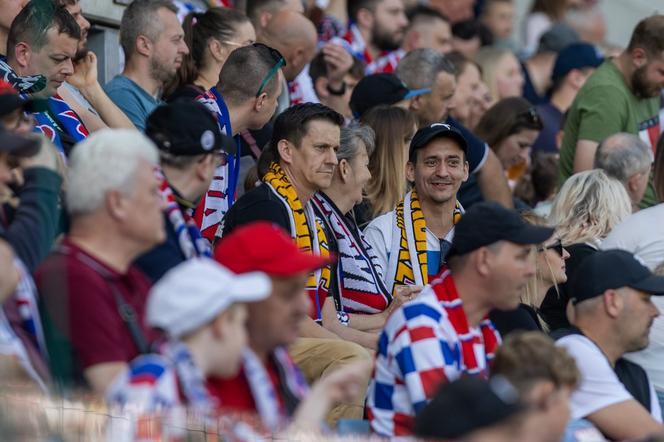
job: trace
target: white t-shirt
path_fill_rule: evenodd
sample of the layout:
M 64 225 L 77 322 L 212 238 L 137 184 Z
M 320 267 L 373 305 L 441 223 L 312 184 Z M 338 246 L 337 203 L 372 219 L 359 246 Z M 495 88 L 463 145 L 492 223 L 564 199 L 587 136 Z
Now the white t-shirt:
M 601 244 L 602 250 L 613 249 L 620 249 L 628 251 L 636 255 L 653 271 L 664 259 L 664 203 L 634 213 L 614 228 L 607 238 Z M 664 317 L 658 316 L 651 327 L 649 346 L 644 350 L 626 355 L 627 359 L 641 365 L 646 371 L 657 390 L 664 391 Z M 654 303 L 663 314 L 664 312 L 664 297 L 651 297 Z
M 635 400 L 620 381 L 614 371 L 606 357 L 594 343 L 583 335 L 570 335 L 557 340 L 556 345 L 565 348 L 574 359 L 581 373 L 581 383 L 578 389 L 572 394 L 570 402 L 572 419 L 580 419 L 609 406 L 628 400 Z M 650 413 L 657 422 L 661 422 L 661 410 L 652 384 L 649 381 L 651 402 Z

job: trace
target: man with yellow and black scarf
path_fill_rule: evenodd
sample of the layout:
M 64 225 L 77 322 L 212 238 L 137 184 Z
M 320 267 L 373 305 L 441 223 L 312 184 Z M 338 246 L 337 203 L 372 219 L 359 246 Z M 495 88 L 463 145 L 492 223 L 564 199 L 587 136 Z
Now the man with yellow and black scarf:
M 229 210 L 224 218 L 223 237 L 239 226 L 260 220 L 269 221 L 285 229 L 300 248 L 324 256 L 328 254 L 325 233 L 322 227 L 316 220 L 310 200 L 314 193 L 330 186 L 337 163 L 336 153 L 340 142 L 340 129 L 344 122 L 343 116 L 321 104 L 306 103 L 290 107 L 278 116 L 274 124 L 272 139 L 259 160 L 258 175 L 262 177 L 262 184 L 243 195 Z M 344 365 L 360 360 L 370 360 L 368 352 L 357 344 L 342 340 L 335 334 L 320 326 L 322 306 L 326 299 L 331 279 L 329 266 L 311 273 L 305 285 L 312 302 L 310 315 L 300 326 L 300 338 L 290 349 L 291 355 L 310 383 Z M 363 414 L 364 391 L 355 403 L 341 405 L 332 410 L 328 420 L 333 424 L 340 418 L 361 419 Z M 367 384 L 371 375 L 367 372 Z
M 407 179 L 414 185 L 394 210 L 373 220 L 364 231 L 364 235 L 374 250 L 385 273 L 385 283 L 394 296 L 400 286 L 412 286 L 420 288 L 427 284 L 440 270 L 451 245 L 455 225 L 462 215 L 463 209 L 457 200 L 457 193 L 462 183 L 468 179 L 469 168 L 466 156 L 468 145 L 462 134 L 452 126 L 442 123 L 436 123 L 418 130 L 411 142 L 407 167 Z

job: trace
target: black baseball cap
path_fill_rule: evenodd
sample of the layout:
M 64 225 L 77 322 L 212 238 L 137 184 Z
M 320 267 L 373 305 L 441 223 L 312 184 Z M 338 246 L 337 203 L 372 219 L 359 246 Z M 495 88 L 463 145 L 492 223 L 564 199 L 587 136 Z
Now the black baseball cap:
M 554 229 L 546 227 L 537 226 L 527 223 L 516 211 L 508 209 L 495 202 L 481 202 L 472 206 L 464 213 L 459 222 L 455 225 L 452 246 L 448 256 L 466 254 L 485 246 L 501 241 L 506 241 L 522 245 L 541 244 L 553 235 Z
M 0 123 L 0 152 L 5 152 L 17 157 L 29 157 L 34 155 L 39 151 L 41 144 L 40 138 L 34 135 L 24 136 L 15 134 L 8 131 Z
M 353 90 L 349 105 L 356 118 L 360 117 L 369 110 L 380 105 L 392 105 L 404 100 L 420 95 L 432 92 L 430 88 L 411 90 L 394 74 L 381 73 L 377 74 L 367 75 L 360 80 Z
M 468 145 L 467 141 L 460 131 L 449 124 L 443 123 L 435 123 L 420 129 L 419 129 L 412 138 L 409 149 L 409 158 L 412 158 L 415 151 L 425 146 L 434 139 L 441 138 L 449 138 L 455 140 L 466 155 L 468 151 Z
M 230 148 L 224 145 L 229 140 L 224 140 L 215 117 L 204 105 L 192 100 L 181 100 L 157 107 L 147 118 L 145 133 L 157 146 L 161 150 L 177 156 L 191 156 L 205 154 Z M 234 143 L 231 151 L 235 149 Z
M 11 84 L 3 80 L 0 80 L 0 117 L 7 115 L 18 109 L 33 113 L 46 111 L 47 107 L 47 100 L 43 99 L 22 98 Z
M 432 400 L 421 412 L 416 418 L 415 429 L 415 435 L 422 438 L 441 439 L 454 439 L 464 437 L 475 431 L 502 423 L 526 409 L 525 405 L 521 401 L 518 393 L 514 386 L 502 376 L 495 376 L 489 381 L 476 377 L 469 376 L 443 385 Z
M 623 250 L 612 249 L 608 250 L 595 252 L 583 259 L 570 282 L 571 299 L 574 304 L 602 295 L 606 290 L 627 287 L 657 296 L 664 296 L 664 277 L 655 275 L 631 253 Z
M 601 54 L 593 45 L 582 42 L 571 44 L 561 51 L 558 55 L 555 62 L 551 77 L 553 81 L 555 81 L 566 76 L 572 69 L 596 68 L 603 63 L 604 58 Z

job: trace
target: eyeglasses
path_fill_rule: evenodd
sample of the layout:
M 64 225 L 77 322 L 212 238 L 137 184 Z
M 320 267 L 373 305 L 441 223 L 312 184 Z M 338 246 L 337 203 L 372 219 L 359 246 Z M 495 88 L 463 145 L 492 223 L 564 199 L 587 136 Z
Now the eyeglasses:
M 537 249 L 539 253 L 540 252 L 543 252 L 550 249 L 555 251 L 560 257 L 563 257 L 565 250 L 562 243 L 560 239 L 558 239 L 555 243 L 548 246 L 544 246 Z
M 276 63 L 266 75 L 262 81 L 256 94 L 255 97 L 259 97 L 268 83 L 277 73 L 280 68 L 286 66 L 286 62 L 284 58 L 281 53 L 277 50 L 261 43 L 255 43 L 251 46 L 258 48 L 263 48 L 268 50 L 271 56 Z

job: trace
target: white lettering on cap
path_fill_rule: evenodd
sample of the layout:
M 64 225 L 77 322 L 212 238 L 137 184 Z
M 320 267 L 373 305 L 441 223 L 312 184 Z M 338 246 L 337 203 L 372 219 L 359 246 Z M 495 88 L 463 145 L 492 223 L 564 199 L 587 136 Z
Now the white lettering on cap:
M 205 130 L 201 136 L 200 142 L 201 146 L 204 150 L 210 150 L 214 147 L 215 139 L 214 133 L 210 130 Z

